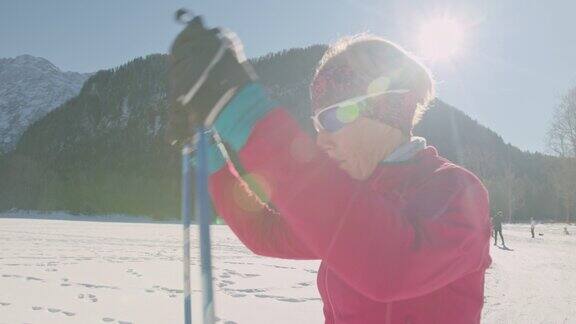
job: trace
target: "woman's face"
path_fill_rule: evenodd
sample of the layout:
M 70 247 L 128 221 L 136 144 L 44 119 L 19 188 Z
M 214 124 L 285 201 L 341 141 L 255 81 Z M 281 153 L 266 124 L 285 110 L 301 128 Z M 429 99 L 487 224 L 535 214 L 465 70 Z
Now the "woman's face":
M 359 180 L 365 180 L 372 174 L 380 162 L 384 159 L 397 147 L 403 142 L 404 138 L 401 131 L 380 122 L 362 116 L 335 132 L 320 131 L 316 139 L 317 144 L 329 157 L 337 162 L 340 168 L 347 172 L 353 178 Z

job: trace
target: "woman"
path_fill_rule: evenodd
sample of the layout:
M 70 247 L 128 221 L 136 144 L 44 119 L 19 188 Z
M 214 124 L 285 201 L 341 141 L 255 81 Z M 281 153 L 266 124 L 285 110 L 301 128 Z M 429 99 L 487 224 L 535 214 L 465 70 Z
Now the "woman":
M 433 96 L 433 82 L 427 70 L 401 48 L 380 38 L 365 36 L 341 41 L 329 50 L 320 63 L 311 86 L 312 119 L 318 134 L 315 142 L 288 113 L 268 98 L 246 62 L 242 62 L 237 40 L 221 37 L 217 29 L 207 30 L 196 17 L 176 39 L 171 53 L 171 130 L 177 139 L 186 139 L 188 122 L 209 124 L 216 135 L 210 158 L 210 190 L 216 209 L 243 243 L 256 254 L 291 259 L 321 259 L 317 283 L 323 302 L 326 323 L 479 323 L 483 301 L 484 273 L 490 263 L 489 250 L 490 227 L 487 191 L 474 175 L 442 158 L 421 138 L 412 137 L 412 129 Z M 237 45 L 226 50 L 222 59 L 213 59 L 219 50 L 232 43 Z

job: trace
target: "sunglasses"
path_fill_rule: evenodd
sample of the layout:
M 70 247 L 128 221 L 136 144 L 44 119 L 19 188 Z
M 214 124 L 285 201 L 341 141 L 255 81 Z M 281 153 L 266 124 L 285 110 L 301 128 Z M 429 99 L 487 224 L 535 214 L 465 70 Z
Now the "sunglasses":
M 397 94 L 403 94 L 408 92 L 410 90 L 400 89 L 398 90 L 390 90 L 350 99 L 343 101 L 319 110 L 311 117 L 314 127 L 317 132 L 325 131 L 330 132 L 335 132 L 342 128 L 346 125 L 356 120 L 369 105 L 370 99 L 384 95 Z

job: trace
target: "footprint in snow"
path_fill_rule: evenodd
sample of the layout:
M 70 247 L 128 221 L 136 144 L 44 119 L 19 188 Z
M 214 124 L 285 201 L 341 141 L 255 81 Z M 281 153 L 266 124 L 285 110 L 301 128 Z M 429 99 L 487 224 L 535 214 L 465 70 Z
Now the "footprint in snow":
M 32 306 L 32 309 L 36 311 L 44 309 L 42 307 L 38 306 Z
M 104 317 L 106 318 L 102 318 L 102 321 L 107 322 L 111 322 L 116 321 L 112 318 Z
M 86 294 L 79 293 L 77 297 L 79 299 L 85 299 L 85 298 L 92 302 L 97 302 L 98 299 L 97 299 L 96 295 L 90 294 L 84 295 Z
M 52 313 L 57 313 L 61 311 L 60 309 L 54 308 L 48 308 L 48 311 Z
M 280 296 L 276 296 L 261 294 L 256 294 L 255 297 L 262 298 L 273 298 L 277 300 L 278 301 L 288 302 L 295 303 L 300 302 L 304 302 L 307 300 L 305 299 L 289 298 Z
M 304 299 L 288 298 L 284 297 L 280 297 L 275 299 L 278 301 L 289 302 L 294 303 L 307 301 Z
M 11 303 L 4 302 L 0 302 L 0 306 L 9 306 L 10 304 Z
M 88 288 L 103 288 L 116 290 L 120 289 L 118 287 L 114 286 L 101 285 L 85 283 L 79 283 L 76 285 L 82 286 Z
M 252 289 L 236 289 L 235 291 L 239 292 L 248 293 L 256 293 L 265 292 L 268 290 L 266 289 L 254 288 Z
M 273 267 L 280 269 L 295 269 L 294 267 L 290 267 L 284 266 L 274 265 Z

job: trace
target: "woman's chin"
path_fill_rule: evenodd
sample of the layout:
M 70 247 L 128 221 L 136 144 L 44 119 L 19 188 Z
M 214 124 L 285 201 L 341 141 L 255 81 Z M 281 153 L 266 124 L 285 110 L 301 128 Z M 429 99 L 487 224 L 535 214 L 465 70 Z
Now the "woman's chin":
M 346 172 L 347 172 L 350 177 L 356 180 L 364 180 L 366 179 L 371 175 L 367 172 L 363 172 L 365 171 L 358 168 L 349 167 L 351 166 L 343 167 L 341 164 L 341 168 Z
M 355 178 L 355 174 L 357 174 L 357 172 L 352 168 L 350 166 L 346 161 L 341 161 L 339 162 L 338 163 L 338 167 L 342 170 L 346 172 L 350 177 Z
M 360 180 L 360 181 L 368 179 L 373 173 L 376 168 L 376 165 L 363 165 L 360 163 L 354 164 L 347 162 L 341 162 L 339 165 L 341 169 L 348 173 L 350 177 L 356 180 Z

